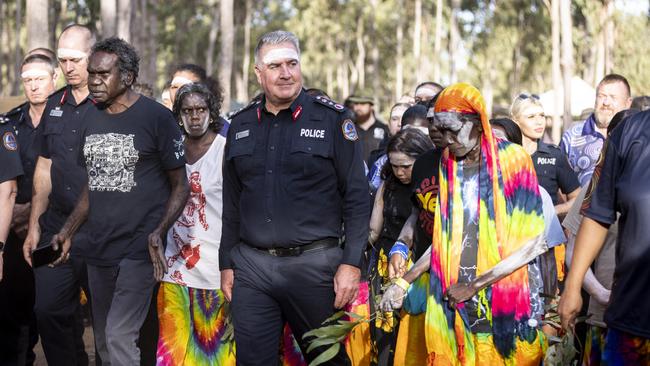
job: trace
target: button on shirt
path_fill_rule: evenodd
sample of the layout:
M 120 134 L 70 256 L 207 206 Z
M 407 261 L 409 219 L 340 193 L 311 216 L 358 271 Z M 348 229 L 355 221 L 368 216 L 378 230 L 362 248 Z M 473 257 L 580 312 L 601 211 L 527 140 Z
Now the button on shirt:
M 588 119 L 583 122 L 574 125 L 565 132 L 562 137 L 560 148 L 567 156 L 569 164 L 573 170 L 577 173 L 580 184 L 582 186 L 586 185 L 591 179 L 592 174 L 601 151 L 605 137 L 596 130 L 595 117 L 593 113 Z
M 18 149 L 18 143 L 12 127 L 7 124 L 0 124 L 0 136 L 2 140 L 0 143 L 0 166 L 2 167 L 0 170 L 0 183 L 15 179 L 23 174 L 23 170 Z
M 558 147 L 539 141 L 537 151 L 531 156 L 538 179 L 539 185 L 545 188 L 551 198 L 554 205 L 558 203 L 557 192 L 559 188 L 564 194 L 570 193 L 581 186 L 576 173 L 570 167 L 566 157 Z
M 77 104 L 73 95 L 71 86 L 67 86 L 51 95 L 48 100 L 41 122 L 43 128 L 40 155 L 52 161 L 50 174 L 52 189 L 49 198 L 49 205 L 47 210 L 40 220 L 42 228 L 49 232 L 57 232 L 75 206 L 81 191 L 87 180 L 86 171 L 82 164 L 81 153 L 83 132 L 88 121 L 83 118 L 88 110 L 96 107 L 88 97 Z
M 317 99 L 306 94 L 303 90 L 289 108 L 274 115 L 264 108 L 264 97 L 259 104 L 249 106 L 234 116 L 228 132 L 224 166 L 224 198 L 223 231 L 220 252 L 220 269 L 231 268 L 229 249 L 242 242 L 258 248 L 291 247 L 309 244 L 317 240 L 333 237 L 339 238 L 342 234 L 342 223 L 345 224 L 346 241 L 342 263 L 359 266 L 363 249 L 366 245 L 370 205 L 368 187 L 365 177 L 360 144 L 352 121 L 346 118 L 342 107 L 324 98 Z
M 611 134 L 606 144 L 603 162 L 599 164 L 590 188 L 583 203 L 583 215 L 601 223 L 612 224 L 617 220 L 617 213 L 620 213 L 618 236 L 616 248 L 616 264 L 610 301 L 604 316 L 607 326 L 639 337 L 650 338 L 650 313 L 647 308 L 650 298 L 648 287 L 650 279 L 650 224 L 650 162 L 650 111 L 643 111 L 625 119 Z
M 16 203 L 21 204 L 27 203 L 31 201 L 32 195 L 33 178 L 37 159 L 39 154 L 42 128 L 41 122 L 37 127 L 34 127 L 29 113 L 29 104 L 26 103 L 9 112 L 6 116 L 9 120 L 9 124 L 13 126 L 18 141 L 21 160 L 23 165 L 24 175 L 18 179 L 18 190 L 16 198 Z

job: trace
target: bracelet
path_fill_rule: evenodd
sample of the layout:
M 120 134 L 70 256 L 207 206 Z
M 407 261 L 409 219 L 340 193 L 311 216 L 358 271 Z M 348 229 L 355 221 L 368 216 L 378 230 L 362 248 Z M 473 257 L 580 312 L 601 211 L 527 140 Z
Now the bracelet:
M 397 278 L 396 277 L 393 281 L 394 284 L 401 288 L 405 291 L 408 291 L 409 286 L 410 288 L 410 283 L 401 277 Z
M 395 242 L 395 243 L 392 247 L 389 253 L 389 258 L 394 254 L 399 254 L 405 259 L 403 260 L 408 260 L 408 256 L 409 250 L 408 246 L 402 241 L 399 240 Z

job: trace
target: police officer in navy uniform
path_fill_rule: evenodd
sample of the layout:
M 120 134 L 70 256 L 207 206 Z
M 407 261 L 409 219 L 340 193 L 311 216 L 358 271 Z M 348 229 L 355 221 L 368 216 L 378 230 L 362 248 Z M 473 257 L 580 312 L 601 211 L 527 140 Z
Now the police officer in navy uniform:
M 351 95 L 346 99 L 345 104 L 354 112 L 356 125 L 360 143 L 362 147 L 363 160 L 368 163 L 369 168 L 383 151 L 384 151 L 388 141 L 389 136 L 389 132 L 386 124 L 377 119 L 374 110 L 374 101 L 371 97 L 363 95 Z M 382 150 L 379 154 L 372 154 L 377 150 Z
M 281 330 L 285 321 L 289 324 L 307 360 L 312 361 L 323 349 L 306 353 L 307 344 L 302 338 L 304 333 L 319 326 L 338 309 L 356 300 L 362 255 L 366 242 L 370 210 L 368 186 L 365 180 L 361 148 L 353 121 L 344 112 L 344 107 L 323 97 L 311 97 L 302 87 L 298 38 L 290 32 L 276 31 L 262 35 L 255 52 L 255 71 L 264 93 L 259 102 L 254 102 L 233 116 L 225 150 L 223 230 L 220 251 L 220 267 L 222 274 L 222 290 L 232 305 L 238 365 L 277 365 Z M 330 364 L 345 365 L 348 361 L 343 349 Z M 342 224 L 345 228 L 345 243 L 341 248 Z
M 540 185 L 545 188 L 551 197 L 554 205 L 558 205 L 558 189 L 567 195 L 575 193 L 577 195 L 576 190 L 581 187 L 578 178 L 576 174 L 570 166 L 566 156 L 560 148 L 555 145 L 546 143 L 539 139 L 538 144 L 537 151 L 531 155 Z
M 28 233 L 23 248 L 26 259 L 30 261 L 30 252 L 38 246 L 47 245 L 59 230 L 74 207 L 87 178 L 86 171 L 81 162 L 82 135 L 87 122 L 83 117 L 90 108 L 95 108 L 88 91 L 87 57 L 95 38 L 89 28 L 79 25 L 72 25 L 65 28 L 58 40 L 57 58 L 68 85 L 49 96 L 42 119 L 42 140 L 34 174 L 34 188 Z M 83 342 L 83 324 L 79 300 L 81 287 L 86 287 L 85 265 L 80 252 L 73 250 L 68 261 L 54 267 L 42 266 L 34 269 L 36 296 L 35 310 L 44 353 L 49 365 L 88 365 L 88 359 Z M 83 235 L 75 237 L 76 243 L 72 248 L 83 248 Z
M 33 176 L 40 147 L 40 137 L 42 129 L 41 119 L 48 97 L 55 90 L 54 82 L 56 61 L 42 54 L 32 54 L 25 58 L 21 67 L 21 79 L 27 101 L 5 114 L 8 123 L 14 130 L 18 144 L 18 149 L 23 167 L 24 174 L 17 179 L 17 193 L 12 220 L 12 228 L 7 239 L 8 254 L 5 258 L 5 266 L 10 272 L 10 277 L 5 281 L 0 286 L 10 289 L 10 296 L 0 297 L 0 312 L 10 309 L 17 309 L 12 312 L 14 321 L 21 324 L 21 333 L 14 336 L 22 341 L 26 354 L 26 360 L 29 365 L 36 359 L 32 349 L 38 343 L 38 338 L 33 310 L 34 306 L 34 278 L 33 271 L 25 260 L 23 254 L 23 243 L 27 230 L 31 205 Z
M 18 149 L 18 143 L 12 127 L 7 122 L 5 117 L 0 116 L 0 229 L 0 299 L 11 299 L 15 292 L 17 283 L 14 269 L 16 264 L 15 257 L 20 258 L 20 246 L 5 244 L 9 236 L 10 227 L 17 188 L 17 178 L 23 175 L 23 170 Z M 23 318 L 16 315 L 25 311 L 21 309 L 22 303 L 3 301 L 0 316 L 0 365 L 26 365 L 26 331 Z

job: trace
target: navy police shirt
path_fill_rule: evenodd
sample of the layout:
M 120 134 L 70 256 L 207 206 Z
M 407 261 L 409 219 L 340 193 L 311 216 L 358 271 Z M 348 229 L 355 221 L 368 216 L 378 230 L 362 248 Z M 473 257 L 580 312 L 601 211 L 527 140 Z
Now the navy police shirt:
M 29 113 L 29 104 L 25 103 L 8 112 L 4 117 L 8 119 L 8 123 L 13 126 L 18 142 L 20 155 L 23 166 L 24 174 L 18 180 L 18 190 L 16 198 L 16 203 L 21 204 L 27 203 L 31 201 L 32 195 L 33 178 L 37 159 L 39 155 L 42 129 L 43 124 L 39 123 L 35 128 Z
M 320 239 L 341 237 L 344 222 L 346 240 L 342 263 L 359 267 L 367 240 L 370 205 L 368 186 L 365 177 L 359 137 L 353 122 L 347 116 L 343 107 L 323 97 L 311 97 L 303 89 L 290 107 L 273 115 L 264 108 L 264 98 L 258 103 L 253 103 L 233 116 L 225 147 L 223 230 L 220 251 L 220 269 L 231 269 L 230 250 L 239 243 L 261 248 L 285 248 L 309 244 Z
M 0 183 L 15 179 L 23 174 L 23 170 L 18 149 L 18 143 L 12 127 L 7 124 L 0 124 L 0 136 L 2 141 L 0 143 Z
M 620 212 L 618 235 L 616 249 L 616 264 L 610 301 L 605 314 L 605 322 L 610 327 L 639 337 L 650 338 L 650 312 L 647 305 L 650 301 L 649 285 L 650 281 L 650 187 L 650 110 L 638 113 L 626 119 L 615 128 L 606 142 L 601 153 L 600 162 L 596 168 L 582 207 L 582 214 L 594 220 L 606 224 L 613 224 Z
M 556 146 L 545 143 L 539 140 L 537 150 L 531 157 L 537 176 L 539 184 L 549 193 L 554 205 L 558 205 L 558 189 L 565 194 L 569 194 L 581 186 L 576 173 L 569 165 L 566 155 Z

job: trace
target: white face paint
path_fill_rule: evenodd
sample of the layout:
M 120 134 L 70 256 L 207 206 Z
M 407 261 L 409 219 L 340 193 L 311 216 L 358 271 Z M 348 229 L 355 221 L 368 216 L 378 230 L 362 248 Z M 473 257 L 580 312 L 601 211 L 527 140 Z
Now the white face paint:
M 389 164 L 391 164 L 391 167 L 396 178 L 403 184 L 409 184 L 411 181 L 412 169 L 415 159 L 401 152 L 388 152 Z
M 206 132 L 208 128 L 209 122 L 209 115 L 206 115 L 201 122 L 192 122 L 192 118 L 190 116 L 182 115 L 183 125 L 184 130 L 186 131 L 189 136 L 194 137 L 203 136 Z
M 188 84 L 193 83 L 193 81 L 187 78 L 180 76 L 175 76 L 170 84 L 172 87 L 179 88 L 184 85 Z
M 48 77 L 52 75 L 52 73 L 42 69 L 29 69 L 31 70 L 27 70 L 20 74 L 22 79 L 26 79 L 44 77 Z
M 295 49 L 291 48 L 276 48 L 268 51 L 264 56 L 262 61 L 264 65 L 268 65 L 274 63 L 278 63 L 284 60 L 294 60 L 298 61 L 301 59 Z
M 88 57 L 88 54 L 82 51 L 73 49 L 65 48 L 58 48 L 57 51 L 57 57 L 59 60 L 64 59 L 83 59 Z
M 463 157 L 473 149 L 478 144 L 480 133 L 475 126 L 480 124 L 480 120 L 472 122 L 479 117 L 472 115 L 464 117 L 462 113 L 450 112 L 437 112 L 434 118 L 434 125 L 443 135 L 444 140 L 452 154 L 457 157 Z

